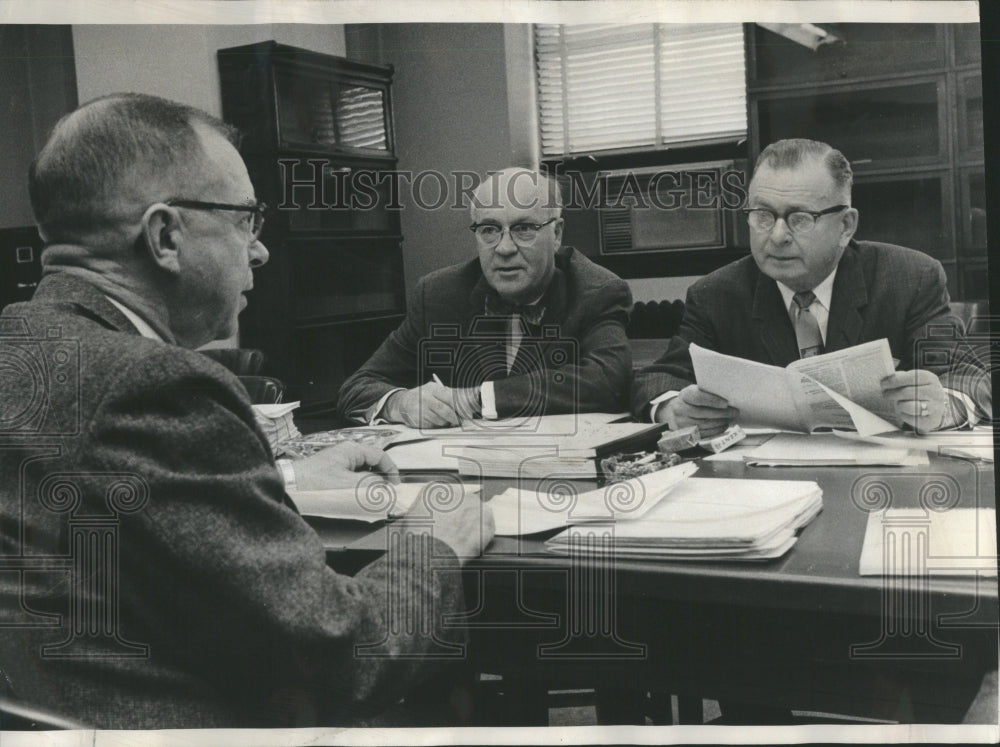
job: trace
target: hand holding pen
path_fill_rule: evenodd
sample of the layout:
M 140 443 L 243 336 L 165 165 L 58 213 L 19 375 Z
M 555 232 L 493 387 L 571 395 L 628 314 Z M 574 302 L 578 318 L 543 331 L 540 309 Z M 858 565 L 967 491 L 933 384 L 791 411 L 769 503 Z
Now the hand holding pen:
M 478 388 L 452 388 L 445 385 L 435 373 L 429 382 L 418 387 L 394 393 L 387 401 L 384 408 L 385 417 L 392 422 L 400 422 L 415 428 L 427 428 L 448 427 L 460 425 L 462 421 L 475 416 L 478 410 Z

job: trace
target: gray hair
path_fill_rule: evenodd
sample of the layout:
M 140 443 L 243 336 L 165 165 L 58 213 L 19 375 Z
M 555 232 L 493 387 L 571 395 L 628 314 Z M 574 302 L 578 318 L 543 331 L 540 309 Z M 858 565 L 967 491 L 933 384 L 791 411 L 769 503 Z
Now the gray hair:
M 205 125 L 237 145 L 238 131 L 216 118 L 196 108 L 146 94 L 116 93 L 93 100 L 61 118 L 29 170 L 29 191 L 32 208 L 41 234 L 46 241 L 70 241 L 86 235 L 116 227 L 127 215 L 121 214 L 123 201 L 143 199 L 151 189 L 179 188 L 201 175 L 204 152 L 195 124 Z M 163 194 L 160 198 L 165 199 L 176 195 Z
M 846 197 L 849 202 L 853 180 L 853 174 L 850 163 L 840 151 L 825 143 L 808 139 L 783 139 L 770 144 L 761 152 L 756 161 L 754 171 L 765 165 L 773 169 L 794 168 L 810 157 L 819 159 L 824 165 L 837 186 Z
M 509 167 L 498 171 L 488 172 L 473 191 L 469 210 L 486 207 L 496 207 L 497 205 L 483 203 L 483 193 L 486 192 L 493 196 L 492 202 L 496 202 L 496 188 L 502 180 L 506 185 L 507 202 L 517 202 L 514 192 L 519 184 L 526 183 L 531 185 L 541 207 L 553 211 L 554 216 L 561 215 L 563 200 L 560 185 L 556 179 L 535 170 L 523 167 Z

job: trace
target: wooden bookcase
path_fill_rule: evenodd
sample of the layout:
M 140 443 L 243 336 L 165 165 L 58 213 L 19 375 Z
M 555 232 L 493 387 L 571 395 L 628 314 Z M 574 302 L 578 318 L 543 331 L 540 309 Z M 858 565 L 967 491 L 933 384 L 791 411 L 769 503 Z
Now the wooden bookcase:
M 271 41 L 218 51 L 224 119 L 243 132 L 241 150 L 259 198 L 270 206 L 261 239 L 270 251 L 270 263 L 255 271 L 255 288 L 241 317 L 240 345 L 264 350 L 266 371 L 286 384 L 286 400 L 302 400 L 304 413 L 330 411 L 344 377 L 363 363 L 378 344 L 400 321 L 406 307 L 399 215 L 391 177 L 396 167 L 391 105 L 392 66 L 369 65 L 282 45 Z
M 979 26 L 975 24 L 822 24 L 844 41 L 811 50 L 755 24 L 746 24 L 751 163 L 766 144 L 782 138 L 803 137 L 825 141 L 841 150 L 851 162 L 856 176 L 852 203 L 861 212 L 857 238 L 902 244 L 925 252 L 943 262 L 954 301 L 987 299 L 984 156 Z

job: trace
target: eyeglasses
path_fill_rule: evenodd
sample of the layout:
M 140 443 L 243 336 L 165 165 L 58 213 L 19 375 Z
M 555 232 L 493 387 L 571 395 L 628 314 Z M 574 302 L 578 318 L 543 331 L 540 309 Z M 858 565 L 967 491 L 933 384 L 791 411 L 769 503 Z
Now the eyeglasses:
M 556 216 L 542 223 L 522 222 L 512 225 L 506 229 L 495 223 L 474 223 L 468 227 L 474 232 L 478 240 L 486 247 L 492 247 L 499 244 L 505 231 L 509 232 L 514 243 L 520 246 L 529 246 L 534 243 L 541 229 L 557 220 Z
M 757 208 L 751 208 L 743 210 L 747 217 L 748 223 L 752 229 L 762 232 L 768 232 L 772 230 L 778 218 L 783 219 L 791 232 L 796 233 L 805 233 L 811 231 L 815 226 L 818 218 L 825 215 L 836 213 L 848 208 L 848 205 L 837 205 L 820 211 L 793 210 L 780 215 L 769 209 Z
M 171 199 L 166 201 L 167 205 L 204 211 L 217 210 L 237 211 L 250 213 L 250 241 L 256 241 L 259 237 L 265 220 L 264 213 L 268 206 L 262 202 L 250 205 L 240 205 L 182 199 Z

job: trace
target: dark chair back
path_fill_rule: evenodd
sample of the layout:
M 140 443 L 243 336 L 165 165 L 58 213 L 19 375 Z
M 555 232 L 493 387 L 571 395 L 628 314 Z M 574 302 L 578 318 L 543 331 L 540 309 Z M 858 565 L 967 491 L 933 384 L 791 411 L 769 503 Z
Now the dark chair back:
M 252 404 L 276 404 L 281 402 L 284 391 L 284 384 L 279 380 L 271 377 L 261 376 L 240 376 L 239 379 L 246 389 Z
M 677 332 L 684 312 L 684 302 L 680 300 L 668 301 L 661 301 L 639 302 L 635 303 L 630 313 L 629 320 L 626 330 L 628 337 L 634 339 L 663 339 L 671 337 Z
M 263 365 L 264 357 L 262 351 L 255 349 L 231 348 L 212 348 L 199 351 L 216 361 L 240 377 L 258 375 Z

